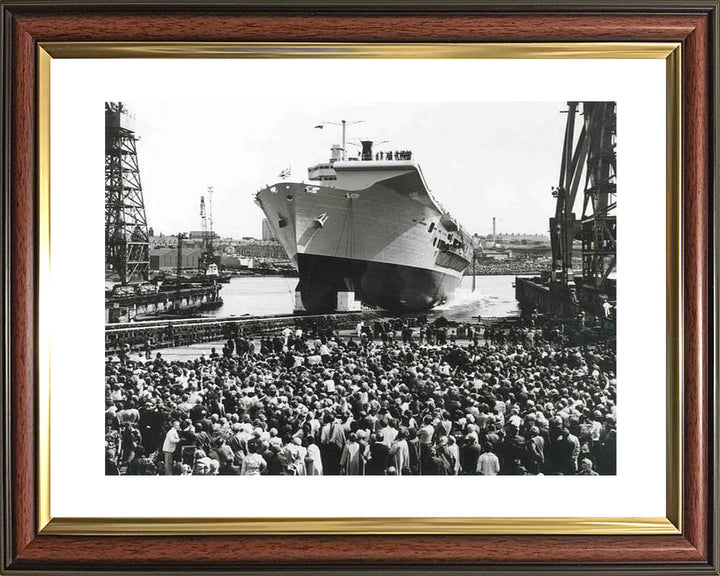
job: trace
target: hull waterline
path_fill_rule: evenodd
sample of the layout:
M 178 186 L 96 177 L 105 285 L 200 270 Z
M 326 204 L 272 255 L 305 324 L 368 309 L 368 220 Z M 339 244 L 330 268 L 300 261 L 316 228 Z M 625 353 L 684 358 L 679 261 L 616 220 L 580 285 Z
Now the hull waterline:
M 336 309 L 338 292 L 351 291 L 365 304 L 396 312 L 421 311 L 428 310 L 446 301 L 458 286 L 462 277 L 455 276 L 432 270 L 378 262 L 322 256 L 298 254 L 298 263 L 300 279 L 297 289 L 300 293 L 304 307 L 308 311 L 317 313 L 328 312 Z

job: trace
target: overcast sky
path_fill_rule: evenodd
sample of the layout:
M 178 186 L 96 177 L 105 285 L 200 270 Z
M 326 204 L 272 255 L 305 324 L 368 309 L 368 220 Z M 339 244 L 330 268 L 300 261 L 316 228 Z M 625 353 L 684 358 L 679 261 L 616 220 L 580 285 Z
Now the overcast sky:
M 125 102 L 135 119 L 140 169 L 148 221 L 157 235 L 200 229 L 199 203 L 208 186 L 214 186 L 213 206 L 214 230 L 222 236 L 260 236 L 262 212 L 253 202 L 253 194 L 264 185 L 277 183 L 279 172 L 290 165 L 293 174 L 287 181 L 307 181 L 307 166 L 328 159 L 330 146 L 341 141 L 340 127 L 328 126 L 321 130 L 313 128 L 322 121 L 361 120 L 365 122 L 348 127 L 348 141 L 358 138 L 389 141 L 378 149 L 412 150 L 434 195 L 471 233 L 488 234 L 492 229 L 492 216 L 497 218 L 498 233 L 546 233 L 554 204 L 550 189 L 557 184 L 565 123 L 566 103 L 362 103 L 337 105 L 327 104 L 226 104 Z M 349 155 L 359 149 L 348 145 Z

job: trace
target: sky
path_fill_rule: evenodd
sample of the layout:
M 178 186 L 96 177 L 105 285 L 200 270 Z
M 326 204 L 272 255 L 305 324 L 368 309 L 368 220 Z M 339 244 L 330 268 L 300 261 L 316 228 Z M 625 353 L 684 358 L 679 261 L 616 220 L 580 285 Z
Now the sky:
M 213 230 L 223 237 L 260 236 L 262 212 L 252 199 L 255 192 L 278 181 L 280 172 L 290 166 L 292 173 L 288 181 L 307 181 L 307 166 L 329 159 L 330 145 L 341 143 L 341 128 L 331 125 L 315 129 L 320 122 L 363 120 L 347 129 L 348 142 L 360 140 L 388 141 L 375 150 L 412 150 L 435 197 L 471 232 L 484 235 L 492 232 L 492 218 L 496 216 L 498 233 L 546 233 L 554 204 L 550 189 L 557 185 L 567 110 L 565 103 L 489 103 L 485 102 L 403 103 L 379 102 L 331 104 L 284 103 L 174 103 L 124 102 L 135 119 L 138 157 L 148 222 L 156 234 L 174 235 L 181 231 L 200 230 L 199 199 L 213 185 Z M 348 144 L 349 156 L 360 149 Z

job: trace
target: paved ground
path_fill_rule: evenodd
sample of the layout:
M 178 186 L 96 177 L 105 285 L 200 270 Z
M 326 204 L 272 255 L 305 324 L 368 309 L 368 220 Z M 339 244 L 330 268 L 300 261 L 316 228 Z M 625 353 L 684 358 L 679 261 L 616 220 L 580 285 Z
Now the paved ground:
M 213 346 L 218 353 L 222 353 L 222 349 L 225 343 L 225 340 L 222 341 L 199 343 L 186 346 L 171 348 L 153 349 L 151 352 L 153 359 L 157 353 L 161 353 L 163 358 L 169 361 L 181 360 L 182 361 L 193 360 L 203 354 L 207 356 L 211 353 Z M 145 358 L 145 354 L 139 354 L 132 352 L 129 357 L 133 360 L 140 358 Z

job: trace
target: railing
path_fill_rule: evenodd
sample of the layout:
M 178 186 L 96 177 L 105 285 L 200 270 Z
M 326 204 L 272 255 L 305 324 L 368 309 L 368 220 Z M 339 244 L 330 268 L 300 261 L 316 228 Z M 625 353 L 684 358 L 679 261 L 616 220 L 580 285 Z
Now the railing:
M 286 327 L 300 327 L 305 330 L 312 329 L 350 327 L 355 326 L 358 321 L 384 317 L 387 312 L 367 311 L 321 315 L 302 315 L 232 318 L 204 318 L 135 322 L 128 324 L 106 324 L 105 337 L 105 348 L 108 355 L 117 354 L 126 343 L 134 350 L 141 350 L 147 345 L 153 349 L 176 347 L 199 343 L 214 342 L 236 336 L 241 328 L 247 336 L 258 336 L 276 333 Z
M 384 152 L 380 151 L 373 154 L 362 154 L 360 158 L 363 161 L 398 161 L 403 160 L 405 161 L 412 160 L 412 151 L 402 150 L 400 151 L 390 151 Z
M 134 293 L 128 294 L 107 296 L 105 300 L 105 308 L 111 308 L 114 306 L 123 306 L 134 305 L 144 306 L 152 304 L 181 299 L 191 296 L 203 296 L 217 298 L 219 290 L 214 286 L 198 286 L 190 288 L 183 288 L 179 290 L 167 290 L 149 293 Z

